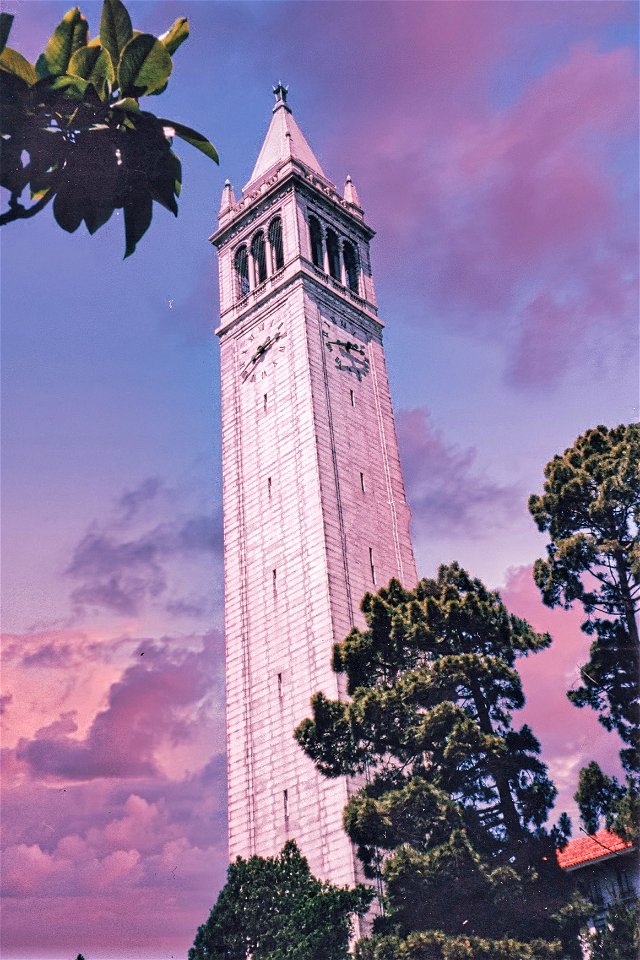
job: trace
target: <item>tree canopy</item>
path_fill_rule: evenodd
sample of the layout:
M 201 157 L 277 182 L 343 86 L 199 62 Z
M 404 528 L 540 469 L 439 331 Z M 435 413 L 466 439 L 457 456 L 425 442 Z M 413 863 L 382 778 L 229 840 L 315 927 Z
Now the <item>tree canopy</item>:
M 436 580 L 423 580 L 410 592 L 394 581 L 375 595 L 367 594 L 361 605 L 368 629 L 354 629 L 333 651 L 334 670 L 346 674 L 349 702 L 328 700 L 321 692 L 312 697 L 313 716 L 299 725 L 295 737 L 325 776 L 358 775 L 364 783 L 345 807 L 344 823 L 368 874 L 384 880 L 386 915 L 376 921 L 377 936 L 358 945 L 360 958 L 487 957 L 499 960 L 579 956 L 577 934 L 581 911 L 572 902 L 572 884 L 556 864 L 555 847 L 569 835 L 566 815 L 551 832 L 544 826 L 556 792 L 539 757 L 539 745 L 528 725 L 514 729 L 511 712 L 525 703 L 515 663 L 517 658 L 547 647 L 552 638 L 535 632 L 527 622 L 510 614 L 497 594 L 454 564 L 440 567 Z
M 373 896 L 371 889 L 362 885 L 352 889 L 339 887 L 319 881 L 310 872 L 308 864 L 293 841 L 288 841 L 278 856 L 270 858 L 252 857 L 247 860 L 239 858 L 229 867 L 227 881 L 206 923 L 199 928 L 188 960 L 315 960 L 347 960 L 352 916 L 365 914 Z
M 0 224 L 31 217 L 53 201 L 54 217 L 61 228 L 72 233 L 84 222 L 91 235 L 107 222 L 115 209 L 123 209 L 127 258 L 151 224 L 154 200 L 177 216 L 182 177 L 180 161 L 171 148 L 173 137 L 180 137 L 217 162 L 215 147 L 202 135 L 181 123 L 159 117 L 139 106 L 141 96 L 161 94 L 166 88 L 173 68 L 172 56 L 189 35 L 188 20 L 180 17 L 160 38 L 133 29 L 128 11 L 121 0 L 104 0 L 99 35 L 90 41 L 88 22 L 77 6 L 67 12 L 34 65 L 6 44 L 14 17 L 0 13 L 0 76 L 2 160 L 1 184 L 9 193 L 8 210 L 0 216 Z M 21 198 L 27 189 L 33 205 L 26 207 Z
M 572 446 L 546 464 L 543 495 L 531 495 L 528 507 L 539 529 L 550 533 L 546 559 L 537 559 L 533 575 L 546 605 L 569 607 L 578 600 L 588 615 L 582 629 L 593 639 L 589 660 L 581 669 L 582 685 L 567 695 L 578 706 L 590 706 L 598 712 L 601 723 L 609 730 L 615 729 L 629 748 L 620 752 L 624 767 L 631 772 L 638 769 L 640 740 L 639 657 L 637 613 L 640 605 L 640 424 L 631 424 L 610 428 L 599 426 L 578 437 Z
M 587 944 L 589 960 L 636 960 L 640 954 L 640 913 L 637 902 L 631 905 L 618 903 L 609 907 L 602 928 L 591 933 L 587 938 Z

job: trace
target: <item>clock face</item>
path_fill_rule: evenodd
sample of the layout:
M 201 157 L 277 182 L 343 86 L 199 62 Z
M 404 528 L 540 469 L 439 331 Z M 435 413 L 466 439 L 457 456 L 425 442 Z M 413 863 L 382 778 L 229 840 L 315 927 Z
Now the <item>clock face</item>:
M 273 371 L 286 348 L 284 338 L 286 334 L 284 318 L 279 313 L 275 313 L 261 321 L 240 338 L 237 350 L 240 377 L 243 382 L 255 382 L 266 377 Z
M 322 326 L 322 334 L 325 347 L 332 357 L 336 369 L 353 376 L 360 382 L 368 373 L 370 365 L 361 333 L 352 324 L 340 319 L 324 320 Z

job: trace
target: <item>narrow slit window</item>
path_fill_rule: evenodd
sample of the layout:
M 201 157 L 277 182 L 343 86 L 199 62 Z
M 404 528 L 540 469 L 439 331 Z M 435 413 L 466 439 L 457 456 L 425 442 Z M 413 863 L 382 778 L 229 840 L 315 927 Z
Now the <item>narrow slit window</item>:
M 271 499 L 272 495 L 272 478 L 268 476 L 267 480 L 267 484 L 268 498 Z
M 366 492 L 365 483 L 364 473 L 360 471 L 360 482 L 362 494 Z
M 372 547 L 369 547 L 369 557 L 370 569 L 372 582 L 375 586 L 376 582 L 375 566 L 374 564 L 373 551 Z
M 263 396 L 263 412 L 267 413 L 268 407 L 268 396 L 266 392 Z
M 277 573 L 276 569 L 272 569 L 272 584 L 273 596 L 275 600 L 277 597 Z
M 282 699 L 283 690 L 282 681 L 282 673 L 278 673 L 277 676 L 277 683 L 278 695 L 279 699 Z
M 315 266 L 323 270 L 322 230 L 319 220 L 314 216 L 309 216 L 309 226 L 311 253 L 312 261 Z
M 285 789 L 283 792 L 283 809 L 285 822 L 288 822 L 289 816 L 288 790 Z
M 283 247 L 281 219 L 278 217 L 273 220 L 269 226 L 268 234 L 271 251 L 272 270 L 274 273 L 282 269 L 284 265 Z
M 241 246 L 237 251 L 234 259 L 236 286 L 236 294 L 239 299 L 245 296 L 249 293 L 249 271 L 248 256 L 246 246 Z
M 340 260 L 338 239 L 336 234 L 332 229 L 327 230 L 326 239 L 329 270 L 330 275 L 337 281 L 341 281 L 340 270 Z
M 353 389 L 351 389 L 350 392 L 350 396 L 351 406 L 355 408 L 355 397 Z
M 266 257 L 264 235 L 262 231 L 258 231 L 253 238 L 251 245 L 251 252 L 254 264 L 256 284 L 261 284 L 267 279 L 267 272 Z
M 343 255 L 346 278 L 348 287 L 355 293 L 359 293 L 358 272 L 358 261 L 356 249 L 352 243 L 348 242 L 344 242 L 343 247 Z

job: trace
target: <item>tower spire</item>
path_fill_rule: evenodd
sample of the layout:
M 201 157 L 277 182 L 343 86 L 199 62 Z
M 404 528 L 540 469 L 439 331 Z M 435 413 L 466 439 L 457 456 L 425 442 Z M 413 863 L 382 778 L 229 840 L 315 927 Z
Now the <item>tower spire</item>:
M 270 125 L 249 181 L 243 190 L 247 191 L 257 181 L 273 168 L 291 160 L 301 163 L 308 169 L 326 179 L 324 172 L 299 127 L 287 102 L 288 87 L 280 81 L 273 89 L 275 100 Z

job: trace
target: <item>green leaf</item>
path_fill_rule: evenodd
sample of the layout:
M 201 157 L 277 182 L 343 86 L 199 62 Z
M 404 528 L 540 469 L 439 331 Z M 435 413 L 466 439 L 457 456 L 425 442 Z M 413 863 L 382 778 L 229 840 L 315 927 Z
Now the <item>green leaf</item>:
M 13 194 L 19 195 L 27 184 L 29 176 L 28 168 L 22 163 L 22 157 L 24 142 L 21 138 L 11 138 L 2 142 L 2 164 L 0 168 L 0 185 L 8 190 Z
M 150 173 L 149 182 L 153 198 L 176 216 L 178 215 L 178 208 L 175 197 L 177 193 L 176 184 L 179 180 L 179 162 L 171 151 L 167 150 L 164 154 L 161 161 L 155 165 L 154 170 Z
M 148 194 L 139 194 L 134 200 L 124 204 L 126 249 L 125 254 L 125 259 L 135 251 L 137 243 L 148 229 L 152 219 L 152 197 Z
M 172 26 L 163 34 L 158 38 L 170 54 L 173 54 L 178 48 L 189 36 L 189 28 L 188 21 L 185 17 L 176 19 Z
M 38 59 L 36 66 L 36 70 L 39 76 L 43 78 L 52 75 L 62 74 L 66 72 L 71 58 L 76 51 L 87 44 L 88 36 L 88 25 L 86 19 L 77 6 L 66 13 L 49 40 L 45 49 Z
M 20 78 L 31 86 L 37 82 L 38 76 L 33 65 L 28 61 L 18 52 L 6 46 L 0 55 L 0 69 L 1 69 Z
M 60 227 L 66 231 L 71 233 L 78 229 L 82 221 L 82 212 L 76 202 L 73 192 L 67 184 L 65 188 L 61 189 L 56 195 L 53 205 L 54 216 Z
M 85 223 L 90 234 L 92 235 L 102 226 L 108 221 L 113 213 L 114 208 L 108 200 L 101 198 L 97 195 L 85 202 L 83 213 Z
M 152 34 L 142 34 L 131 40 L 123 50 L 118 68 L 119 85 L 122 96 L 139 96 L 151 93 L 164 85 L 172 71 L 172 62 L 169 54 L 163 45 Z
M 114 109 L 119 109 L 130 112 L 140 113 L 140 108 L 137 100 L 134 98 L 128 97 L 130 98 L 124 98 L 119 100 L 112 105 Z
M 217 163 L 219 163 L 219 158 L 215 147 L 203 135 L 192 129 L 184 125 L 168 119 L 160 119 L 160 122 L 166 127 L 173 129 L 176 135 L 198 149 Z
M 176 196 L 180 196 L 182 181 L 182 169 L 181 162 L 177 156 L 171 151 L 169 151 L 169 156 L 173 164 L 174 182 L 174 191 Z
M 83 78 L 93 85 L 100 98 L 104 101 L 108 96 L 115 79 L 115 72 L 109 51 L 99 46 L 81 48 L 72 57 L 68 67 L 69 72 Z
M 119 62 L 122 52 L 133 36 L 131 20 L 127 10 L 121 0 L 104 0 L 103 4 L 100 28 L 100 40 L 103 46 L 110 54 L 115 67 Z
M 48 193 L 51 188 L 46 188 L 35 191 L 31 190 L 31 201 L 38 201 L 44 197 Z
M 0 15 L 0 53 L 5 49 L 6 45 L 14 18 L 14 16 L 3 11 Z
M 35 90 L 40 93 L 46 93 L 55 92 L 69 99 L 84 99 L 87 90 L 88 82 L 81 77 L 76 75 L 62 74 L 64 75 L 46 77 L 38 81 L 35 86 Z
M 168 79 L 161 87 L 153 91 L 152 91 L 151 95 L 155 96 L 160 95 L 167 89 L 168 83 Z

